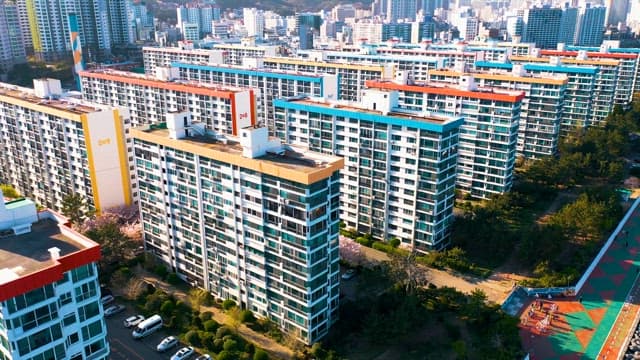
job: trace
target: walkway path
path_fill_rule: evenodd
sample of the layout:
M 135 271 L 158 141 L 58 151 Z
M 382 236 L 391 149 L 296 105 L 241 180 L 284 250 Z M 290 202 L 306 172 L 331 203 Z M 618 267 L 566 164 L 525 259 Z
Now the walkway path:
M 439 287 L 446 286 L 455 288 L 460 291 L 469 294 L 476 289 L 480 289 L 484 291 L 490 301 L 500 304 L 505 300 L 512 288 L 513 283 L 516 279 L 509 275 L 495 274 L 486 279 L 479 278 L 426 267 L 422 267 L 426 273 L 428 281 Z M 381 251 L 363 246 L 361 248 L 363 253 L 368 260 L 378 262 L 385 261 L 389 259 L 387 254 Z
M 282 345 L 274 340 L 243 325 L 238 326 L 238 334 L 246 340 L 265 350 L 269 354 L 272 359 L 279 359 L 288 360 L 293 358 L 293 354 L 292 350 Z M 184 291 L 159 279 L 156 275 L 149 272 L 138 266 L 135 271 L 140 279 L 151 284 L 185 302 L 189 302 L 189 295 Z M 210 311 L 213 315 L 213 319 L 220 324 L 229 324 L 230 316 L 220 309 L 215 307 L 201 306 L 200 312 Z
M 617 333 L 626 335 L 631 329 L 623 329 L 625 323 L 633 323 L 624 321 L 616 322 L 634 285 L 640 266 L 640 207 L 638 207 L 624 226 L 623 231 L 628 231 L 628 235 L 620 235 L 607 251 L 576 298 L 545 299 L 542 312 L 535 311 L 529 316 L 530 304 L 536 301 L 532 298 L 523 308 L 520 334 L 522 338 L 524 349 L 529 352 L 531 359 L 603 359 L 599 356 L 612 329 Z M 545 310 L 552 306 L 553 302 L 558 308 L 548 325 L 544 326 Z M 614 353 L 615 349 L 605 349 L 605 352 Z M 616 345 L 619 341 L 606 343 Z

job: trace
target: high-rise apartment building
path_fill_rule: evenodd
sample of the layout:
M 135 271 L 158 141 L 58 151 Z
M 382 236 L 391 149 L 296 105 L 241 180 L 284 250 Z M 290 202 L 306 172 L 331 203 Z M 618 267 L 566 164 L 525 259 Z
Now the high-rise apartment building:
M 576 31 L 575 45 L 582 46 L 600 46 L 602 42 L 605 24 L 606 8 L 601 6 L 592 7 L 589 3 L 584 6 L 586 7 L 580 9 L 579 18 Z
M 197 41 L 204 36 L 212 33 L 212 21 L 220 19 L 220 8 L 214 5 L 202 4 L 190 4 L 186 6 L 181 6 L 176 9 L 177 13 L 177 26 L 182 32 L 184 38 L 186 39 L 187 31 L 188 29 L 188 35 L 193 38 L 195 36 Z M 193 31 L 197 28 L 197 32 Z
M 535 43 L 536 47 L 544 49 L 557 47 L 561 21 L 563 12 L 560 8 L 553 8 L 548 5 L 543 6 L 535 6 L 526 10 L 523 18 L 525 22 L 523 38 L 523 42 Z
M 573 45 L 576 35 L 576 30 L 578 23 L 578 8 L 569 6 L 569 3 L 565 3 L 562 8 L 562 12 L 560 25 L 558 35 L 558 43 L 563 43 L 569 45 Z
M 629 0 L 605 0 L 604 4 L 607 10 L 606 19 L 606 26 L 617 26 L 621 23 L 626 23 L 626 20 L 629 13 Z
M 43 206 L 59 211 L 66 196 L 75 193 L 84 198 L 89 209 L 99 212 L 104 209 L 131 203 L 131 188 L 123 126 L 128 120 L 128 110 L 71 99 L 61 98 L 60 81 L 51 79 L 34 80 L 34 90 L 0 83 L 0 154 L 0 175 L 2 182 L 11 184 L 20 192 Z
M 264 37 L 265 20 L 263 11 L 255 8 L 243 8 L 243 21 L 245 28 L 247 32 L 247 36 L 252 37 L 259 39 L 263 39 Z
M 441 58 L 418 56 L 387 54 L 383 55 L 335 51 L 298 51 L 299 57 L 314 59 L 316 61 L 342 62 L 343 63 L 369 65 L 373 64 L 378 65 L 394 65 L 397 71 L 410 71 L 413 79 L 420 81 L 426 80 L 428 71 L 432 69 L 439 69 L 449 65 L 446 58 Z
M 342 100 L 357 101 L 360 99 L 366 80 L 389 79 L 393 77 L 395 66 L 390 64 L 380 65 L 374 65 L 354 64 L 339 62 L 327 62 L 322 59 L 311 58 L 305 59 L 282 57 L 268 57 L 264 59 L 263 64 L 266 69 L 293 71 L 306 73 L 323 74 L 333 74 L 337 76 L 338 81 L 338 93 L 336 98 Z
M 399 20 L 403 20 L 408 19 L 408 21 L 414 21 L 416 17 L 417 11 L 417 0 L 386 0 L 386 20 L 389 22 L 395 22 Z
M 458 67 L 453 70 L 434 70 L 429 73 L 429 81 L 459 84 L 461 77 L 472 76 L 480 87 L 497 88 L 524 92 L 525 96 L 522 101 L 518 133 L 517 154 L 526 158 L 538 158 L 555 155 L 557 150 L 565 96 L 567 89 L 568 79 L 566 75 L 554 74 L 535 75 L 525 72 L 522 66 L 515 66 L 512 71 L 483 71 L 475 70 L 469 73 Z
M 10 3 L 0 3 L 0 73 L 6 73 L 11 70 L 13 65 L 26 62 L 26 51 L 21 29 L 18 7 L 14 4 Z
M 0 191 L 0 230 L 4 234 L 0 248 L 0 272 L 3 280 L 0 286 L 0 308 L 3 330 L 0 336 L 0 357 L 4 359 L 62 359 L 79 360 L 86 359 L 107 360 L 110 352 L 103 312 L 96 262 L 100 259 L 100 245 L 62 224 L 67 220 L 47 210 L 37 213 L 35 204 L 31 200 L 23 199 L 5 202 Z
M 71 55 L 70 49 L 68 15 L 73 13 L 78 15 L 81 41 L 85 57 L 91 61 L 99 60 L 110 53 L 112 45 L 130 42 L 129 33 L 128 0 L 72 0 L 68 1 L 56 0 L 17 0 L 17 4 L 24 9 L 28 19 L 31 38 L 36 56 L 45 61 L 57 60 Z
M 565 65 L 574 65 L 578 71 L 582 71 L 586 78 L 580 83 L 575 85 L 585 90 L 575 94 L 582 97 L 590 96 L 589 102 L 591 103 L 589 110 L 585 113 L 587 122 L 580 126 L 598 126 L 603 125 L 607 117 L 612 110 L 617 98 L 629 98 L 629 88 L 618 88 L 618 71 L 620 62 L 618 60 L 606 59 L 588 59 L 585 51 L 581 53 L 575 58 L 566 58 L 537 56 L 537 52 L 534 52 L 533 56 L 523 57 L 513 56 L 510 58 L 512 63 L 517 64 L 537 64 L 557 66 L 561 67 Z M 585 79 L 590 77 L 589 73 L 591 69 L 588 67 L 593 67 L 594 72 L 593 77 L 593 82 L 594 86 L 591 92 L 587 90 L 591 81 Z M 574 84 L 570 75 L 570 84 Z M 555 70 L 548 71 L 555 73 Z M 626 101 L 620 105 L 628 103 Z M 541 72 L 539 71 L 530 70 L 536 72 Z
M 188 112 L 167 113 L 167 122 L 133 130 L 137 176 L 140 192 L 140 208 L 146 248 L 174 270 L 183 279 L 207 290 L 219 298 L 235 300 L 241 307 L 272 320 L 285 331 L 309 345 L 326 335 L 330 326 L 338 320 L 339 288 L 339 256 L 338 251 L 340 180 L 339 170 L 344 166 L 341 158 L 283 145 L 277 139 L 269 138 L 265 127 L 247 127 L 240 130 L 240 136 L 220 138 L 212 135 L 200 135 Z
M 280 99 L 275 101 L 276 113 L 276 137 L 307 147 L 311 150 L 343 157 L 346 165 L 341 172 L 341 218 L 348 226 L 383 240 L 398 238 L 406 245 L 422 252 L 443 248 L 448 245 L 453 208 L 459 128 L 463 118 L 428 114 L 399 109 L 397 105 L 398 96 L 396 92 L 381 90 L 366 90 L 361 103 L 333 102 L 310 98 Z
M 549 74 L 566 74 L 568 80 L 564 103 L 562 110 L 562 118 L 560 126 L 560 136 L 563 137 L 569 134 L 577 128 L 583 128 L 589 126 L 591 118 L 595 87 L 598 68 L 594 66 L 571 66 L 560 64 L 525 63 L 523 65 L 524 69 L 528 72 L 544 75 Z M 513 70 L 513 64 L 496 62 L 483 62 L 476 62 L 476 68 L 488 70 L 498 69 Z
M 458 86 L 432 83 L 414 83 L 408 86 L 406 74 L 399 74 L 398 79 L 394 81 L 367 81 L 367 86 L 376 89 L 398 90 L 398 108 L 421 112 L 435 112 L 464 117 L 464 122 L 460 128 L 456 185 L 459 190 L 478 198 L 488 198 L 493 195 L 510 191 L 512 184 L 521 107 L 525 94 L 521 91 L 510 91 L 499 89 L 478 87 L 471 76 L 461 78 Z

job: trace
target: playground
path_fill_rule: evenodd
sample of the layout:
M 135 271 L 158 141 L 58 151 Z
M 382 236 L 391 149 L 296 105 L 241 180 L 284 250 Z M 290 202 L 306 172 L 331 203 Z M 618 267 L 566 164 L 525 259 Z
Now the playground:
M 529 359 L 617 359 L 621 348 L 625 345 L 627 337 L 634 328 L 634 323 L 640 313 L 640 287 L 637 280 L 640 272 L 640 208 L 638 199 L 605 245 L 600 258 L 587 271 L 584 279 L 576 287 L 577 293 L 573 296 L 539 294 L 525 297 L 519 312 L 521 336 L 524 350 L 529 353 Z

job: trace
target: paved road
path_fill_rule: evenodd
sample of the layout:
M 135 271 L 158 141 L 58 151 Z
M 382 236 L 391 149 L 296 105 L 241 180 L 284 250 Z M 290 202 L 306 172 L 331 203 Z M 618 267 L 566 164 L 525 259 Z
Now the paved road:
M 123 320 L 129 316 L 133 315 L 133 311 L 129 308 L 125 311 L 114 316 L 105 318 L 108 330 L 108 335 L 111 351 L 109 360 L 140 360 L 163 359 L 168 360 L 183 345 L 179 345 L 164 353 L 158 353 L 155 348 L 161 340 L 168 335 L 165 331 L 161 330 L 140 340 L 134 340 L 131 334 L 132 330 L 128 329 L 123 326 Z

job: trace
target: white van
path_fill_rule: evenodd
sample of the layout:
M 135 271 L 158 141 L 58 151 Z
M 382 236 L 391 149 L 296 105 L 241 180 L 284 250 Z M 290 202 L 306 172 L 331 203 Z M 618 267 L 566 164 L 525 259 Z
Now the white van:
M 136 326 L 132 333 L 133 339 L 139 339 L 151 334 L 156 331 L 163 327 L 163 321 L 160 315 L 156 314 L 141 322 Z

